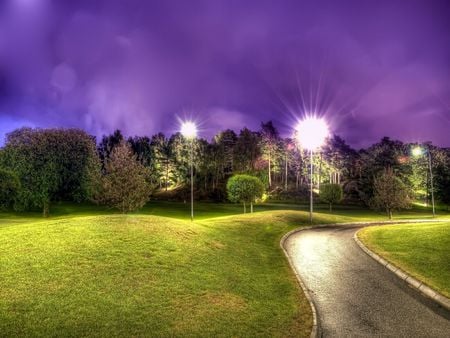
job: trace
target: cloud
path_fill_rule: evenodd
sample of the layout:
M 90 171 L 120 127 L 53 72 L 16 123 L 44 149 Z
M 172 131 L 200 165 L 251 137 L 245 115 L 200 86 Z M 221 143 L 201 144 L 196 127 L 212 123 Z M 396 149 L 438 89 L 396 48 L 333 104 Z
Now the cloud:
M 240 129 L 245 125 L 257 129 L 261 121 L 276 120 L 285 136 L 290 136 L 292 121 L 306 111 L 316 110 L 330 119 L 334 131 L 358 146 L 374 142 L 388 132 L 406 138 L 412 133 L 404 128 L 405 120 L 421 122 L 421 129 L 428 130 L 422 136 L 444 145 L 450 145 L 445 132 L 433 121 L 417 117 L 429 110 L 442 121 L 448 121 L 449 111 L 442 102 L 449 104 L 450 48 L 448 38 L 450 24 L 447 16 L 450 6 L 446 1 L 416 2 L 379 1 L 374 5 L 351 0 L 343 4 L 334 1 L 302 2 L 245 1 L 241 2 L 194 0 L 187 2 L 175 1 L 151 2 L 142 0 L 56 1 L 11 0 L 0 9 L 0 115 L 14 121 L 28 121 L 37 125 L 81 127 L 98 136 L 118 128 L 128 135 L 173 132 L 177 117 L 190 110 L 203 122 L 208 137 L 225 128 Z M 385 128 L 384 120 L 389 120 L 389 127 Z

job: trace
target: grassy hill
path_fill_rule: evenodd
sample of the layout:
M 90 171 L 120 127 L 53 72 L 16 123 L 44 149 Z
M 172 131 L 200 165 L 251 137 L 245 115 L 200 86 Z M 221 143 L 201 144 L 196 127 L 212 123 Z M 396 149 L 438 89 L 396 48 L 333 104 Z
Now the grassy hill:
M 155 203 L 143 209 L 142 214 L 128 215 L 112 214 L 108 211 L 89 206 L 58 205 L 54 207 L 54 218 L 43 219 L 33 214 L 0 214 L 0 336 L 213 336 L 309 336 L 312 320 L 310 309 L 279 246 L 279 241 L 283 234 L 294 228 L 308 223 L 308 212 L 295 210 L 276 210 L 288 207 L 281 205 L 265 205 L 266 210 L 250 215 L 232 215 L 240 212 L 240 207 L 228 205 L 198 204 L 196 208 L 198 220 L 193 223 L 182 219 L 188 217 L 188 205 Z M 336 212 L 340 215 L 315 214 L 315 222 L 324 223 L 363 220 L 385 217 L 362 210 L 343 209 Z
M 281 336 L 308 335 L 311 325 L 311 315 L 306 301 L 301 294 L 278 245 L 282 234 L 307 219 L 306 214 L 293 211 L 289 212 L 276 211 L 243 216 L 229 217 L 195 223 L 157 216 L 121 215 L 61 218 L 48 221 L 32 221 L 0 228 L 0 332 L 6 336 L 28 335 L 59 336 L 73 335 L 108 336 L 178 335 L 205 336 L 219 335 L 236 336 L 274 335 Z

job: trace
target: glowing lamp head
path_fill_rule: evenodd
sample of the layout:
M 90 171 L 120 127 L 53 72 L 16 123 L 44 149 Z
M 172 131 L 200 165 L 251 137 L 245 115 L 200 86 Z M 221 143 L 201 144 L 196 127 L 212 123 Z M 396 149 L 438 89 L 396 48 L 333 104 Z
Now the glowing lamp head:
M 417 146 L 412 149 L 412 154 L 414 157 L 418 157 L 423 155 L 424 152 L 422 148 L 418 146 Z
M 185 121 L 187 122 L 183 122 L 181 126 L 181 132 L 183 136 L 189 139 L 192 139 L 196 137 L 197 135 L 197 128 L 195 123 L 191 121 Z
M 329 135 L 329 129 L 327 123 L 322 119 L 313 117 L 309 117 L 299 122 L 296 128 L 296 138 L 299 144 L 305 149 L 313 151 L 322 146 L 325 140 Z

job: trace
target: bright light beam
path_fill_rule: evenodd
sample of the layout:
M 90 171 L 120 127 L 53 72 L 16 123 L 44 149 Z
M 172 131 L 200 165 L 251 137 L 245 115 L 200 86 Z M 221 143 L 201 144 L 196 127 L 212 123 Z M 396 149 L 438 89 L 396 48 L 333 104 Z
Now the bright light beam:
M 297 133 L 296 138 L 299 144 L 304 148 L 308 150 L 313 151 L 320 147 L 324 143 L 325 139 L 329 136 L 329 129 L 327 124 L 324 119 L 313 117 L 308 117 L 303 120 L 299 122 L 296 128 Z
M 424 151 L 423 150 L 421 147 L 417 146 L 412 149 L 412 154 L 414 157 L 418 157 L 423 155 Z
M 197 135 L 197 127 L 195 123 L 191 121 L 186 121 L 182 123 L 181 128 L 181 132 L 183 136 L 189 139 L 192 139 L 196 137 Z

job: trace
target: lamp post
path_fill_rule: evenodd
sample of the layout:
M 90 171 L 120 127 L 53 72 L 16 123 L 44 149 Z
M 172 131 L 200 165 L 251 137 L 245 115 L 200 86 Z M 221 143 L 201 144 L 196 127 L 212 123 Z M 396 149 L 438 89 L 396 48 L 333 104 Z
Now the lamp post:
M 412 149 L 412 155 L 416 157 L 422 156 L 425 152 L 427 153 L 427 157 L 428 167 L 430 179 L 430 188 L 432 204 L 432 212 L 434 218 L 435 216 L 435 210 L 434 189 L 433 180 L 432 163 L 431 154 L 429 146 L 425 148 L 425 149 L 419 146 L 417 146 Z
M 296 139 L 299 144 L 304 148 L 310 152 L 310 224 L 313 220 L 313 152 L 321 146 L 329 134 L 328 124 L 322 119 L 314 117 L 308 117 L 303 120 L 299 122 L 296 128 Z
M 190 141 L 190 172 L 191 194 L 191 221 L 193 221 L 194 217 L 194 195 L 193 188 L 194 190 L 193 181 L 193 153 L 194 139 L 196 138 L 197 134 L 197 128 L 195 123 L 191 121 L 187 121 L 182 123 L 181 128 L 181 132 L 184 137 Z

